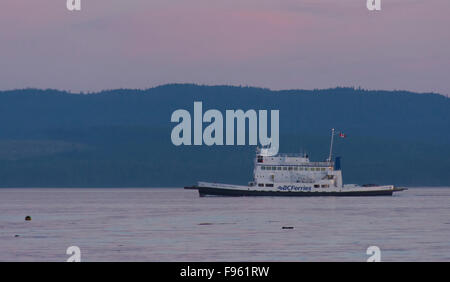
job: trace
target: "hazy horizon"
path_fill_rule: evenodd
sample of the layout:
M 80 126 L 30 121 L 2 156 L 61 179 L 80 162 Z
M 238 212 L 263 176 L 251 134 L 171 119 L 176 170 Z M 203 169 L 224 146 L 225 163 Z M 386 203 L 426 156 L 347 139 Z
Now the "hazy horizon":
M 354 86 L 338 86 L 326 88 L 303 89 L 299 88 L 281 89 L 274 89 L 267 87 L 263 87 L 248 85 L 207 84 L 189 83 L 168 83 L 164 84 L 161 84 L 150 87 L 144 88 L 123 88 L 101 89 L 94 91 L 73 91 L 64 89 L 52 88 L 42 88 L 30 87 L 20 88 L 4 89 L 0 89 L 0 92 L 4 92 L 25 91 L 29 90 L 48 91 L 48 90 L 53 91 L 65 92 L 69 94 L 83 94 L 87 95 L 92 94 L 98 94 L 104 92 L 125 90 L 123 91 L 146 91 L 162 87 L 179 86 L 183 86 L 188 85 L 198 87 L 216 87 L 247 88 L 260 89 L 267 90 L 272 92 L 285 91 L 324 91 L 342 89 L 351 89 L 364 91 L 371 92 L 389 92 L 393 93 L 400 92 L 406 92 L 412 94 L 433 94 L 440 95 L 445 97 L 450 98 L 448 94 L 444 94 L 436 92 L 419 92 L 401 89 L 388 90 L 384 89 L 368 89 L 360 87 Z

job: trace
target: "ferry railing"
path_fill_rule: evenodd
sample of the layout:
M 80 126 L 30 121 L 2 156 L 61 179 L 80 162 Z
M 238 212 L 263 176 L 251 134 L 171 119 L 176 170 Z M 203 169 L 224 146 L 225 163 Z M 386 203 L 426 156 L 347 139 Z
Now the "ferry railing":
M 314 167 L 330 167 L 334 166 L 333 162 L 308 162 L 296 163 L 282 162 L 284 163 L 265 161 L 267 162 L 259 163 L 257 164 L 259 165 L 278 166 L 295 166 Z

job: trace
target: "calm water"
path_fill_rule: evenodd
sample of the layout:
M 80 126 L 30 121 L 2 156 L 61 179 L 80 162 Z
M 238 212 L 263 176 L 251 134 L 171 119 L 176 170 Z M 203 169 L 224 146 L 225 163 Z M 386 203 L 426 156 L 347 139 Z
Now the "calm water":
M 70 245 L 80 246 L 82 261 L 365 261 L 368 257 L 366 250 L 372 244 L 381 248 L 381 261 L 450 261 L 450 188 L 413 188 L 390 197 L 338 198 L 329 197 L 315 198 L 254 198 L 198 197 L 197 191 L 178 189 L 0 189 L 0 261 L 66 261 L 66 250 Z M 26 215 L 32 216 L 32 221 L 23 221 Z M 282 229 L 283 226 L 294 226 L 291 230 Z

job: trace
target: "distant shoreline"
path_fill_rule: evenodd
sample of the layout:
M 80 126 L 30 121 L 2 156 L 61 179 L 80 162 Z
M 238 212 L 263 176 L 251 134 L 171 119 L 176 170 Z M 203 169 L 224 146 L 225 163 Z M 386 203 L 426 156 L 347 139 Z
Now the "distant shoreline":
M 67 89 L 47 88 L 39 88 L 31 87 L 11 89 L 0 89 L 0 94 L 19 91 L 24 92 L 51 92 L 57 94 L 82 95 L 96 95 L 108 93 L 112 94 L 143 93 L 166 88 L 176 88 L 180 87 L 199 88 L 224 88 L 247 89 L 265 91 L 276 93 L 286 93 L 291 94 L 296 92 L 299 93 L 315 93 L 346 90 L 351 91 L 367 92 L 392 93 L 404 93 L 422 95 L 438 95 L 449 98 L 449 94 L 440 93 L 431 91 L 427 92 L 421 92 L 408 90 L 394 89 L 389 90 L 387 89 L 372 89 L 353 86 L 340 86 L 325 88 L 303 89 L 299 88 L 285 89 L 275 89 L 264 87 L 254 86 L 250 86 L 218 84 L 212 84 L 180 83 L 168 83 L 146 88 L 123 88 L 109 89 L 90 91 L 79 91 L 73 92 Z

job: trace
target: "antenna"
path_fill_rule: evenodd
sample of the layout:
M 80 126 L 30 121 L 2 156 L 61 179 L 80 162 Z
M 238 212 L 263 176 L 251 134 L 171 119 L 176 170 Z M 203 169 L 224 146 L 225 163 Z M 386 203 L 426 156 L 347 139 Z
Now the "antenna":
M 329 162 L 333 161 L 332 160 L 332 154 L 333 144 L 335 132 L 335 130 L 333 127 L 331 130 L 331 136 L 330 149 L 329 156 L 327 160 Z

